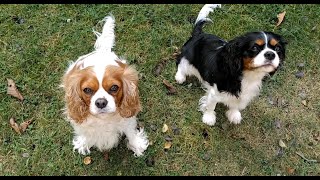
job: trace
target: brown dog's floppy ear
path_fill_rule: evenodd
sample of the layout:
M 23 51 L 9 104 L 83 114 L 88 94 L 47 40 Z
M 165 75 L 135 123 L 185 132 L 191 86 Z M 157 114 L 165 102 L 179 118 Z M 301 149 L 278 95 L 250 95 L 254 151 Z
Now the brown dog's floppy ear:
M 124 70 L 122 78 L 123 88 L 123 94 L 121 104 L 119 108 L 119 112 L 121 116 L 127 118 L 132 117 L 138 114 L 141 110 L 140 97 L 139 98 L 138 82 L 139 78 L 138 77 L 138 73 L 134 67 L 119 63 L 120 67 L 124 67 Z
M 82 78 L 81 73 L 79 73 L 80 66 L 76 65 L 63 77 L 63 86 L 65 93 L 65 99 L 67 111 L 67 115 L 72 119 L 78 123 L 79 123 L 83 122 L 85 118 L 88 114 L 89 112 L 89 108 L 85 103 L 81 97 L 80 94 L 81 94 L 80 79 Z

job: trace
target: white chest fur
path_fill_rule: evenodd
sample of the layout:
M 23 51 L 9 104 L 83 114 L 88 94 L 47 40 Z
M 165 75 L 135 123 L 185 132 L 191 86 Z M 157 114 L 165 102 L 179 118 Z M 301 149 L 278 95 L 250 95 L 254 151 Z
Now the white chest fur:
M 211 96 L 214 101 L 223 103 L 231 109 L 235 109 L 242 110 L 248 105 L 251 100 L 259 94 L 261 85 L 262 83 L 262 79 L 266 74 L 265 72 L 249 71 L 245 71 L 243 75 L 243 78 L 241 84 L 241 91 L 239 95 L 239 97 L 237 97 L 225 92 L 219 92 L 216 85 L 212 86 L 205 85 L 205 86 L 208 90 L 209 94 L 207 95 Z
M 108 150 L 116 146 L 117 146 L 119 139 L 123 133 L 125 128 L 130 127 L 132 127 L 127 125 L 131 123 L 136 124 L 136 122 L 134 118 L 130 119 L 124 119 L 119 116 L 120 117 L 110 117 L 105 119 L 99 118 L 97 118 L 93 116 L 89 116 L 86 121 L 80 124 L 71 121 L 74 128 L 75 134 L 84 138 L 88 147 L 95 146 L 100 150 Z

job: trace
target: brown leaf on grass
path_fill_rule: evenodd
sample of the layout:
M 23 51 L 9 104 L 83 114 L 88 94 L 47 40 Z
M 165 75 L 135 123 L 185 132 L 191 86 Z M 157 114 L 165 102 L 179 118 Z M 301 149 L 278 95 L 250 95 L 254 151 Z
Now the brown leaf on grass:
M 23 101 L 24 98 L 23 97 L 19 91 L 18 90 L 16 86 L 14 81 L 11 79 L 7 79 L 8 83 L 7 92 L 7 94 L 11 95 L 17 98 L 22 101 Z
M 21 123 L 20 125 L 17 124 L 14 118 L 10 118 L 9 122 L 11 127 L 19 134 L 23 133 L 31 123 L 32 121 L 32 119 L 30 119 Z
M 172 145 L 172 142 L 170 141 L 166 141 L 164 147 L 164 149 L 170 149 Z
M 285 11 L 281 13 L 280 13 L 277 15 L 278 21 L 276 25 L 276 27 L 280 25 L 283 21 L 286 13 L 286 11 Z
M 156 77 L 157 76 L 160 75 L 166 65 L 168 61 L 167 59 L 164 59 L 162 60 L 158 63 L 154 69 L 154 73 Z
M 12 128 L 19 134 L 21 134 L 21 130 L 18 124 L 16 123 L 14 118 L 10 118 L 9 122 L 11 127 Z
M 163 83 L 168 90 L 169 92 L 166 94 L 171 95 L 178 93 L 177 92 L 176 88 L 166 80 L 163 80 Z
M 32 121 L 32 119 L 28 119 L 30 120 L 25 121 L 20 124 L 20 128 L 19 126 L 21 132 L 24 132 L 31 123 Z
M 170 56 L 172 57 L 168 56 L 159 61 L 157 65 L 155 67 L 153 71 L 154 71 L 154 75 L 157 76 L 159 76 L 163 70 L 164 68 L 167 64 L 170 59 L 174 59 L 175 60 L 181 53 L 178 47 L 174 46 L 173 48 L 175 49 L 174 53 Z
M 88 157 L 85 157 L 83 161 L 85 165 L 87 165 L 91 164 L 92 160 L 90 156 L 86 156 Z
M 290 174 L 290 175 L 294 173 L 296 171 L 294 170 L 296 169 L 289 167 L 287 169 L 288 174 Z
M 302 100 L 301 103 L 305 106 L 307 106 L 307 101 L 306 100 Z

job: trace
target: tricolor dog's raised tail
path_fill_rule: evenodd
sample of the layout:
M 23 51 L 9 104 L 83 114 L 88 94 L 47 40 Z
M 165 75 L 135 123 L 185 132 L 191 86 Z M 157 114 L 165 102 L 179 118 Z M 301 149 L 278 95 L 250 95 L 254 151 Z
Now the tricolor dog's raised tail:
M 195 22 L 195 26 L 192 34 L 193 36 L 201 33 L 202 32 L 202 28 L 205 22 L 211 22 L 211 20 L 208 16 L 210 12 L 214 11 L 214 9 L 219 8 L 221 8 L 221 4 L 205 4 L 200 11 L 197 18 Z

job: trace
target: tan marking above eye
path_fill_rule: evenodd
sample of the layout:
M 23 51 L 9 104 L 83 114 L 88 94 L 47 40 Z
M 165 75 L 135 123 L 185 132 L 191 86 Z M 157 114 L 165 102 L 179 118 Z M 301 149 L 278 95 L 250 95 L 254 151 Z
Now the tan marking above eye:
M 271 46 L 277 46 L 275 45 L 279 42 L 273 38 L 272 38 L 269 42 Z
M 99 86 L 98 80 L 97 79 L 92 77 L 93 78 L 87 78 L 86 76 L 86 78 L 82 84 L 81 87 L 83 91 L 85 88 L 89 88 L 90 89 L 94 92 L 96 92 L 98 90 Z
M 264 45 L 265 43 L 266 42 L 262 39 L 258 39 L 254 42 L 260 46 Z
M 110 78 L 106 79 L 105 79 L 103 83 L 103 88 L 106 90 L 104 91 L 111 92 L 111 89 L 113 85 L 115 85 L 119 88 L 116 89 L 118 90 L 111 93 L 117 93 L 121 86 L 121 81 L 116 79 Z
M 86 69 L 88 70 L 83 70 L 81 73 L 82 79 L 81 77 L 80 83 L 79 92 L 81 92 L 79 95 L 83 102 L 88 106 L 90 105 L 90 101 L 92 96 L 97 91 L 99 87 L 99 83 L 97 78 L 96 77 L 92 72 L 90 69 Z M 87 93 L 83 90 L 86 88 L 88 88 L 92 90 L 92 93 Z
M 118 86 L 120 90 L 122 83 L 123 68 L 122 68 L 118 66 L 110 65 L 111 66 L 107 66 L 105 72 L 104 77 L 102 82 L 102 86 L 105 90 L 105 91 L 109 92 L 110 88 L 114 85 Z
M 118 66 L 110 65 L 111 66 L 107 66 L 105 72 L 102 82 L 102 86 L 106 92 L 107 92 L 115 98 L 115 103 L 116 101 L 117 106 L 120 106 L 123 94 L 122 85 L 123 72 L 123 68 L 122 68 Z M 114 92 L 110 91 L 110 90 L 113 85 L 114 85 L 118 86 L 118 90 Z

